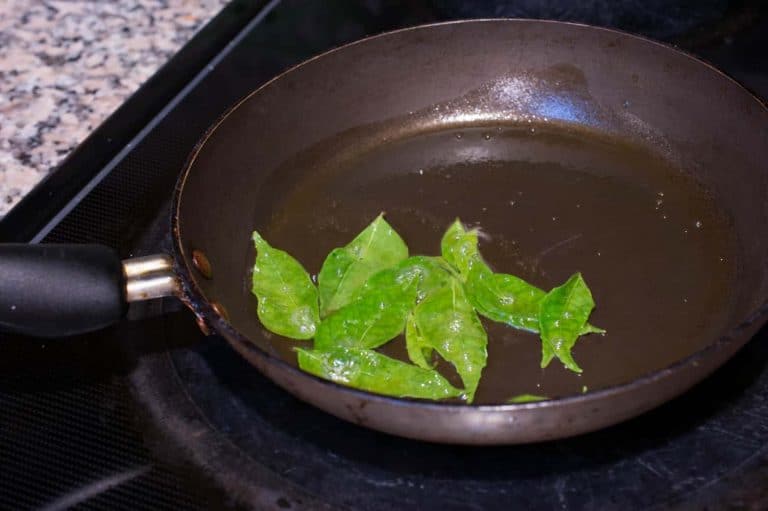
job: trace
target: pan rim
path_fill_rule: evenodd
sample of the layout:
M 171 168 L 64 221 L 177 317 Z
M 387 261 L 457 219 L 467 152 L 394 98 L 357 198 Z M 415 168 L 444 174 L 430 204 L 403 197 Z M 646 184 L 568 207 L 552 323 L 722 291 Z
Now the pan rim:
M 173 240 L 172 249 L 176 272 L 181 280 L 185 304 L 215 332 L 221 334 L 228 342 L 236 342 L 246 350 L 254 352 L 268 363 L 337 391 L 389 406 L 413 407 L 453 413 L 472 413 L 479 412 L 502 413 L 553 408 L 594 402 L 660 381 L 688 367 L 696 367 L 708 354 L 737 342 L 739 349 L 750 340 L 750 336 L 739 342 L 741 334 L 756 324 L 764 325 L 768 319 L 768 297 L 737 324 L 702 348 L 677 361 L 628 381 L 581 394 L 563 396 L 535 402 L 474 405 L 392 397 L 356 389 L 314 376 L 260 348 L 231 324 L 213 308 L 198 285 L 187 263 L 187 256 L 181 241 L 180 208 L 186 181 L 199 154 L 207 141 L 224 121 L 253 96 L 283 77 L 318 59 L 372 40 L 427 28 L 468 24 L 492 23 L 564 25 L 595 31 L 605 32 L 652 45 L 686 58 L 709 69 L 749 96 L 768 115 L 768 100 L 763 100 L 734 78 L 707 61 L 675 46 L 646 37 L 621 30 L 574 22 L 517 18 L 480 18 L 455 20 L 417 25 L 368 36 L 331 49 L 309 58 L 283 71 L 247 94 L 236 102 L 208 127 L 191 151 L 176 182 L 172 199 L 171 230 Z M 711 369 L 710 373 L 725 363 L 726 359 Z M 678 395 L 688 390 L 689 386 L 679 390 Z M 693 385 L 704 379 L 706 375 L 696 380 Z

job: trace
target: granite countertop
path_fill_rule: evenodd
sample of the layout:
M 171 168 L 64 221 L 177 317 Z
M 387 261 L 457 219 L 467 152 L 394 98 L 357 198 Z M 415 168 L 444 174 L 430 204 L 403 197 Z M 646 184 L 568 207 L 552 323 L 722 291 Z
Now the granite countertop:
M 0 0 L 0 218 L 27 192 L 62 161 L 74 148 L 223 7 L 227 0 Z

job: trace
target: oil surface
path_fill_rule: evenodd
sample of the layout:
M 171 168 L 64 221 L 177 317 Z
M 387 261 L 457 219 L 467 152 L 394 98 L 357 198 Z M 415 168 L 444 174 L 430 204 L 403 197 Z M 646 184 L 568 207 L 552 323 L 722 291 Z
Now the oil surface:
M 722 333 L 732 312 L 730 291 L 737 264 L 737 244 L 730 232 L 727 218 L 709 194 L 692 179 L 646 149 L 620 141 L 537 128 L 502 126 L 421 133 L 338 158 L 321 148 L 278 169 L 268 186 L 254 192 L 255 225 L 270 243 L 293 254 L 313 275 L 318 272 L 325 256 L 334 247 L 346 244 L 382 210 L 414 254 L 438 255 L 441 234 L 456 217 L 484 232 L 479 249 L 495 270 L 515 274 L 546 290 L 564 282 L 573 272 L 582 272 L 598 304 L 590 322 L 608 330 L 607 336 L 583 336 L 572 353 L 584 371 L 581 376 L 565 370 L 556 359 L 545 370 L 539 367 L 541 352 L 539 336 L 484 320 L 489 337 L 488 360 L 475 403 L 503 403 L 511 396 L 526 393 L 557 397 L 619 384 L 664 367 L 706 346 Z M 301 344 L 269 335 L 273 350 L 290 361 L 295 359 L 290 347 Z M 401 337 L 383 348 L 387 353 L 403 358 L 404 342 Z

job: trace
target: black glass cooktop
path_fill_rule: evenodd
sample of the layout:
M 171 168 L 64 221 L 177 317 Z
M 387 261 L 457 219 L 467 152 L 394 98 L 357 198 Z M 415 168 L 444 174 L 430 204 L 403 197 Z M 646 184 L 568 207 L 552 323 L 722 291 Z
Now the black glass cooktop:
M 202 337 L 189 313 L 173 300 L 142 305 L 131 310 L 132 320 L 90 336 L 46 341 L 0 336 L 0 509 L 423 509 L 622 509 L 768 509 L 768 331 L 763 330 L 728 364 L 688 394 L 628 423 L 582 437 L 539 445 L 484 448 L 439 446 L 394 438 L 339 421 L 292 398 L 257 373 L 218 337 Z M 460 17 L 519 16 L 565 19 L 614 26 L 666 39 L 711 60 L 763 96 L 768 98 L 768 17 L 760 2 L 716 0 L 697 2 L 616 1 L 553 2 L 353 1 L 306 2 L 287 0 L 269 2 L 234 1 L 165 68 L 89 139 L 61 169 L 0 223 L 0 239 L 60 242 L 97 242 L 111 245 L 127 256 L 168 250 L 168 197 L 187 154 L 207 126 L 233 102 L 290 65 L 342 43 L 393 28 Z

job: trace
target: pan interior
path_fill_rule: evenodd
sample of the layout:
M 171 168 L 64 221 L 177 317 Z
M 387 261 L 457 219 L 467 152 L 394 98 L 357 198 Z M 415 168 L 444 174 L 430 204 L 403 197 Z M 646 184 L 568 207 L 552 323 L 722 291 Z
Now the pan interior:
M 382 210 L 414 254 L 438 255 L 441 233 L 457 217 L 484 232 L 479 246 L 486 259 L 497 271 L 513 273 L 546 290 L 558 285 L 574 272 L 583 272 L 598 304 L 590 322 L 608 330 L 608 335 L 583 337 L 573 354 L 584 370 L 582 376 L 567 371 L 555 360 L 546 370 L 538 367 L 541 351 L 538 336 L 484 320 L 489 338 L 489 358 L 476 399 L 477 404 L 502 403 L 515 394 L 530 393 L 558 397 L 624 383 L 680 360 L 709 344 L 726 329 L 736 307 L 735 285 L 740 251 L 728 217 L 705 188 L 654 150 L 607 135 L 573 130 L 551 124 L 494 124 L 406 130 L 384 142 L 376 128 L 346 133 L 315 145 L 276 169 L 264 183 L 249 192 L 255 207 L 251 223 L 274 245 L 294 255 L 313 275 L 319 271 L 325 256 L 332 248 L 345 244 Z M 236 322 L 238 328 L 266 350 L 295 364 L 292 347 L 309 344 L 279 338 L 259 328 L 246 277 L 242 299 L 253 319 Z M 400 337 L 382 349 L 390 355 L 404 358 L 404 340 Z M 251 265 L 254 252 L 250 249 L 246 259 Z

